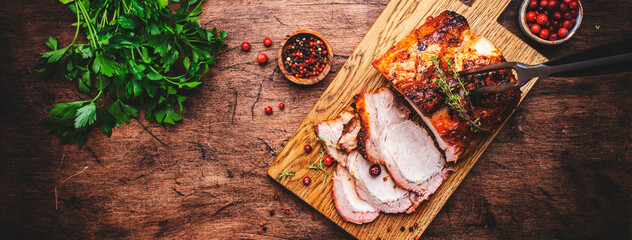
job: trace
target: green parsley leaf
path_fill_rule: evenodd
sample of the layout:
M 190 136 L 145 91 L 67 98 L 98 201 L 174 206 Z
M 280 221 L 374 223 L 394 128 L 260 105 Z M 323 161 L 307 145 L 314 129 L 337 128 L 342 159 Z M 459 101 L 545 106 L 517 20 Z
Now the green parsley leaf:
M 82 107 L 77 110 L 76 114 L 75 125 L 74 123 L 75 128 L 81 128 L 88 125 L 92 125 L 96 119 L 96 105 L 92 102 Z

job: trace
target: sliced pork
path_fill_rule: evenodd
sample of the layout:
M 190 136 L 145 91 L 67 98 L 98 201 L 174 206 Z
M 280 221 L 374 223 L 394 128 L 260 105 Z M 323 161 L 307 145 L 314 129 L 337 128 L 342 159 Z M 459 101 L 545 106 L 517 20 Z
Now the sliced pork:
M 337 210 L 343 219 L 353 223 L 360 224 L 373 221 L 379 215 L 379 211 L 366 201 L 360 199 L 355 189 L 354 179 L 345 168 L 338 164 L 333 179 L 333 186 L 332 191 L 335 204 Z
M 355 179 L 355 189 L 360 197 L 379 210 L 386 213 L 398 213 L 405 212 L 409 213 L 414 211 L 422 199 L 418 194 L 404 189 L 398 186 L 393 180 L 384 166 L 381 166 L 381 174 L 377 176 L 372 176 L 369 171 L 371 164 L 356 151 L 352 151 L 347 158 L 347 165 L 349 171 Z
M 361 130 L 361 126 L 359 117 L 355 116 L 349 122 L 345 124 L 342 134 L 340 138 L 337 142 L 338 149 L 341 149 L 347 152 L 357 149 L 357 136 L 360 130 Z
M 346 162 L 347 154 L 342 151 L 338 151 L 337 147 L 337 143 L 341 136 L 344 128 L 344 125 L 350 121 L 354 117 L 353 113 L 347 111 L 343 111 L 339 117 L 332 119 L 324 121 L 315 126 L 315 130 L 316 134 L 321 140 L 329 156 L 340 164 L 346 167 Z
M 356 100 L 356 106 L 361 118 L 362 129 L 358 135 L 359 143 L 358 149 L 363 149 L 365 157 L 371 162 L 385 165 L 396 184 L 403 188 L 416 192 L 424 199 L 434 192 L 439 187 L 447 173 L 445 162 L 441 153 L 435 146 L 432 139 L 425 130 L 408 119 L 408 111 L 402 110 L 403 106 L 388 88 L 383 88 L 374 93 L 363 92 Z

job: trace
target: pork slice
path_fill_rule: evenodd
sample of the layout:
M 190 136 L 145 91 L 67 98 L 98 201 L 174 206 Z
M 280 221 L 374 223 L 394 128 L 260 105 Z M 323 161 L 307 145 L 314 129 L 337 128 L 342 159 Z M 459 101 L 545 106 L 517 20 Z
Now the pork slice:
M 314 129 L 318 137 L 322 140 L 321 142 L 330 157 L 335 160 L 341 165 L 346 166 L 347 153 L 343 151 L 338 150 L 336 144 L 341 136 L 345 123 L 349 122 L 354 116 L 352 112 L 344 111 L 336 118 L 328 120 L 323 121 L 317 125 L 316 125 Z
M 394 93 L 387 88 L 381 88 L 375 93 L 362 92 L 356 98 L 356 109 L 360 118 L 361 128 L 358 134 L 358 150 L 366 159 L 375 164 L 384 164 L 382 153 L 380 146 L 381 140 L 387 128 L 401 122 L 406 120 L 410 112 L 401 102 L 396 100 Z
M 399 187 L 393 180 L 384 166 L 380 166 L 382 171 L 380 175 L 374 177 L 368 172 L 371 164 L 356 151 L 352 151 L 348 156 L 347 161 L 348 170 L 355 179 L 355 189 L 359 197 L 381 211 L 387 213 L 413 212 L 423 199 L 417 194 Z
M 354 187 L 354 178 L 343 166 L 338 165 L 333 178 L 333 186 L 332 191 L 336 209 L 344 220 L 354 223 L 359 224 L 370 222 L 377 218 L 379 211 L 367 202 L 359 198 Z
M 348 153 L 356 149 L 358 145 L 357 144 L 357 136 L 361 128 L 360 120 L 356 114 L 349 122 L 345 124 L 342 134 L 340 138 L 337 142 L 338 149 L 342 149 Z
M 422 128 L 410 120 L 406 120 L 389 128 L 384 137 L 381 146 L 382 154 L 384 157 L 385 165 L 393 179 L 399 186 L 417 193 L 424 199 L 435 192 L 447 176 L 448 172 L 445 162 L 440 151 L 435 147 L 434 142 L 425 129 Z

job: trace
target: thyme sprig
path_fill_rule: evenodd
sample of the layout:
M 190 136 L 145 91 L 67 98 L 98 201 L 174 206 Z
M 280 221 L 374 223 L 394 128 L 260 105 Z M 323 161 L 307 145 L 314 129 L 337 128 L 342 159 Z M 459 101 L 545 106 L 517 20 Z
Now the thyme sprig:
M 469 115 L 467 110 L 465 108 L 465 102 L 470 100 L 469 99 L 470 92 L 465 89 L 465 83 L 460 79 L 460 75 L 454 71 L 454 67 L 450 58 L 446 61 L 448 66 L 448 71 L 452 73 L 452 77 L 457 80 L 457 89 L 450 87 L 446 74 L 440 67 L 441 60 L 437 56 L 433 56 L 431 59 L 438 77 L 433 80 L 437 87 L 441 89 L 444 94 L 446 95 L 445 102 L 449 107 L 457 112 L 460 117 L 469 123 L 471 131 L 476 132 L 483 129 L 481 128 L 480 117 L 472 120 Z
M 277 178 L 277 180 L 281 180 L 281 179 L 286 177 L 290 177 L 294 176 L 295 172 L 293 171 L 289 171 L 291 172 L 281 172 Z
M 323 166 L 324 160 L 324 151 L 320 150 L 319 152 L 321 155 L 318 159 L 318 163 L 315 163 L 309 166 L 307 166 L 305 167 L 309 169 L 323 171 L 325 175 L 325 176 L 322 181 L 323 185 L 324 184 L 327 178 L 328 174 L 326 170 Z

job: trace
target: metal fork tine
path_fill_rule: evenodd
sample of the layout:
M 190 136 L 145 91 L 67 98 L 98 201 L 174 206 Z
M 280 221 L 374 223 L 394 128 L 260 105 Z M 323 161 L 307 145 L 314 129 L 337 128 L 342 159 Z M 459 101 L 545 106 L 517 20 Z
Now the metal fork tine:
M 517 64 L 516 62 L 505 62 L 501 63 L 484 66 L 482 67 L 469 69 L 462 71 L 459 72 L 460 75 L 466 75 L 479 73 L 488 72 L 492 71 L 505 69 L 514 68 L 518 65 Z

